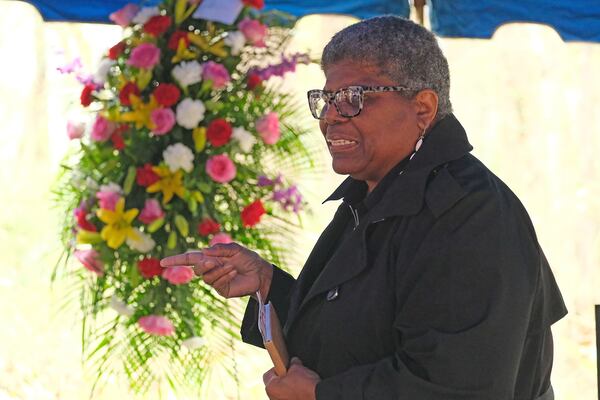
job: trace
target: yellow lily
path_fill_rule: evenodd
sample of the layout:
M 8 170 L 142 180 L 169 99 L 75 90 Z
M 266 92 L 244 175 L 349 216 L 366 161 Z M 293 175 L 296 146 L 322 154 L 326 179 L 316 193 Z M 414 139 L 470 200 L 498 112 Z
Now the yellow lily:
M 189 17 L 198 6 L 200 2 L 196 2 L 196 4 L 191 3 L 189 8 L 188 6 L 187 8 L 188 0 L 177 0 L 175 7 L 175 22 L 177 25 Z
M 182 182 L 183 175 L 183 171 L 180 169 L 173 173 L 167 166 L 157 166 L 151 168 L 160 178 L 160 180 L 145 189 L 150 193 L 162 192 L 163 196 L 162 204 L 167 204 L 172 198 L 174 194 L 183 199 L 185 195 L 185 189 Z
M 224 39 L 219 40 L 214 43 L 209 42 L 213 39 L 211 38 L 208 40 L 204 37 L 196 34 L 190 31 L 187 36 L 190 42 L 205 52 L 209 52 L 219 57 L 224 58 L 228 55 L 227 51 L 224 47 Z
M 160 106 L 152 94 L 148 103 L 143 102 L 140 97 L 133 95 L 130 96 L 132 110 L 116 116 L 119 122 L 135 123 L 136 129 L 139 129 L 145 126 L 150 130 L 154 129 L 155 127 L 150 117 L 152 112 Z
M 185 39 L 181 38 L 178 43 L 177 51 L 175 55 L 172 57 L 171 62 L 174 64 L 184 60 L 196 59 L 198 56 L 198 54 L 192 50 L 188 49 Z
M 108 246 L 114 249 L 120 247 L 127 238 L 135 239 L 137 235 L 131 223 L 139 213 L 139 210 L 135 208 L 129 210 L 125 210 L 125 200 L 122 196 L 115 206 L 114 211 L 104 209 L 100 209 L 97 211 L 97 215 L 100 220 L 106 224 L 103 228 L 100 233 L 101 238 L 106 241 Z

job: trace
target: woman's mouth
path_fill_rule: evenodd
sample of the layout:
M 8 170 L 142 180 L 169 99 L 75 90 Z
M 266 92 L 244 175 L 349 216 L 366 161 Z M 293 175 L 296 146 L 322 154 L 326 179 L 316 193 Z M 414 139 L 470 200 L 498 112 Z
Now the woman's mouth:
M 350 150 L 357 146 L 358 142 L 353 140 L 341 139 L 327 139 L 327 142 L 331 151 L 336 152 L 341 151 L 345 151 Z

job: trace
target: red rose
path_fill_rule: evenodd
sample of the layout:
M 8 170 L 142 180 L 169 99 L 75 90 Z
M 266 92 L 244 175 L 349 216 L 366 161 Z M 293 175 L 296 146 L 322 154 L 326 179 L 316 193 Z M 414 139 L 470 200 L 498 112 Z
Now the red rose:
M 122 136 L 120 132 L 116 131 L 111 135 L 110 140 L 112 141 L 113 147 L 117 150 L 121 150 L 125 148 L 125 144 Z
M 219 118 L 214 120 L 208 125 L 207 132 L 207 139 L 214 147 L 218 147 L 228 143 L 232 134 L 232 127 L 225 119 Z
M 156 88 L 153 93 L 155 98 L 157 102 L 165 107 L 169 107 L 177 103 L 180 97 L 180 90 L 175 85 L 166 83 L 161 83 Z
M 257 200 L 247 206 L 242 210 L 241 215 L 242 222 L 244 227 L 251 227 L 259 223 L 262 215 L 266 213 L 261 200 Z
M 249 90 L 254 90 L 257 86 L 261 85 L 262 81 L 259 75 L 255 73 L 250 73 L 247 78 L 247 86 Z
M 80 101 L 82 106 L 86 107 L 90 105 L 93 99 L 92 94 L 95 88 L 95 85 L 91 84 L 86 84 L 83 89 L 80 96 Z
M 152 164 L 147 163 L 142 167 L 137 168 L 136 175 L 136 181 L 139 186 L 147 187 L 159 181 L 160 177 L 152 170 Z
M 126 47 L 125 41 L 121 41 L 109 49 L 108 54 L 108 58 L 112 60 L 116 60 L 124 51 Z
M 179 41 L 182 39 L 186 40 L 185 41 L 185 47 L 187 48 L 189 45 L 188 33 L 184 31 L 178 30 L 173 33 L 170 38 L 168 44 L 169 49 L 176 51 L 177 51 L 179 45 Z
M 144 278 L 151 278 L 155 276 L 161 275 L 164 269 L 160 265 L 160 259 L 148 257 L 141 260 L 137 262 L 138 269 Z
M 83 209 L 76 209 L 75 211 L 75 215 L 77 222 L 77 224 L 81 229 L 92 232 L 96 232 L 97 230 L 96 226 L 91 223 L 91 222 L 87 220 L 87 214 L 85 210 Z
M 144 25 L 143 28 L 144 32 L 152 35 L 157 37 L 163 34 L 168 29 L 171 24 L 171 17 L 159 15 L 151 17 Z
M 132 94 L 136 96 L 140 96 L 140 91 L 137 85 L 133 82 L 128 82 L 121 90 L 119 94 L 119 98 L 122 105 L 129 106 L 131 105 L 130 96 Z
M 252 7 L 258 9 L 262 9 L 264 6 L 264 0 L 242 0 L 243 3 L 247 6 Z
M 220 226 L 217 222 L 210 218 L 205 218 L 205 219 L 201 221 L 198 225 L 198 233 L 202 236 L 207 236 L 210 234 L 214 234 L 220 232 Z

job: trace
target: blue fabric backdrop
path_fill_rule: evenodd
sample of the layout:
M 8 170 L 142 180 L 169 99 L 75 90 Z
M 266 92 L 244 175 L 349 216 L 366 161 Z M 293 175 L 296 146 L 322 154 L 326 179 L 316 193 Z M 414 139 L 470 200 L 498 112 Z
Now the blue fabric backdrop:
M 583 41 L 600 42 L 600 0 L 443 0 L 430 0 L 431 10 L 430 15 L 432 30 L 441 36 L 454 37 L 490 38 L 499 26 L 508 22 L 529 22 L 546 24 L 554 28 L 565 41 Z
M 583 41 L 600 42 L 600 0 L 428 0 L 433 31 L 440 36 L 459 37 L 490 38 L 499 25 L 509 22 L 532 22 L 550 25 L 567 41 Z M 286 11 L 297 16 L 312 14 L 344 14 L 364 18 L 384 14 L 409 15 L 409 0 L 267 0 L 267 8 Z M 55 21 L 108 22 L 108 15 L 132 0 L 29 0 L 40 12 L 46 21 Z M 160 0 L 147 0 L 148 5 L 156 4 Z

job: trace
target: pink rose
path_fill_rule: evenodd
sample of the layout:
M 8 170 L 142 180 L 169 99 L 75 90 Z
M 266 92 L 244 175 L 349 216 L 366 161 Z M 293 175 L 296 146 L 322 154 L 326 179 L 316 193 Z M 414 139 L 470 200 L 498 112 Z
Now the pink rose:
M 239 29 L 250 43 L 257 47 L 266 47 L 264 40 L 267 34 L 267 26 L 261 23 L 257 20 L 249 19 L 251 18 L 245 17 L 238 25 Z
M 213 87 L 217 89 L 223 88 L 230 80 L 230 76 L 226 68 L 222 64 L 216 63 L 212 61 L 208 61 L 202 65 L 202 75 L 204 80 L 209 80 L 213 82 Z
M 162 277 L 169 282 L 176 285 L 186 284 L 194 278 L 195 274 L 192 268 L 185 266 L 176 266 L 163 269 Z
M 96 193 L 96 197 L 99 201 L 99 204 L 102 209 L 113 211 L 115 210 L 115 207 L 118 201 L 121 196 L 120 193 L 112 191 L 100 191 Z
M 109 139 L 113 133 L 116 128 L 116 125 L 100 115 L 97 115 L 95 120 L 92 126 L 91 135 L 91 139 L 98 142 L 103 142 Z
M 213 246 L 217 244 L 223 244 L 232 243 L 233 241 L 231 237 L 231 236 L 226 233 L 222 232 L 215 234 L 213 238 L 210 241 L 208 245 Z
M 100 258 L 99 254 L 96 250 L 90 249 L 88 250 L 75 250 L 74 253 L 75 257 L 81 262 L 86 269 L 95 273 L 99 276 L 104 275 L 104 265 Z
M 275 144 L 280 138 L 280 133 L 278 116 L 275 112 L 271 112 L 257 120 L 256 125 L 256 129 L 265 143 L 269 145 Z
M 157 135 L 163 135 L 169 132 L 174 126 L 176 121 L 175 114 L 171 108 L 157 108 L 151 112 L 151 120 L 155 127 L 152 132 Z
M 131 21 L 139 11 L 140 7 L 134 4 L 130 3 L 122 8 L 114 12 L 109 15 L 109 19 L 121 27 L 125 27 L 129 25 Z
M 233 162 L 229 158 L 226 154 L 222 154 L 211 157 L 207 160 L 206 167 L 206 171 L 209 176 L 215 181 L 221 183 L 226 183 L 230 181 L 235 178 L 236 174 L 236 168 Z
M 139 220 L 145 224 L 149 224 L 158 219 L 162 218 L 165 214 L 161 207 L 159 202 L 155 199 L 147 199 L 143 208 L 139 216 Z
M 147 333 L 154 335 L 163 336 L 171 336 L 174 332 L 174 327 L 171 321 L 167 318 L 163 316 L 155 315 L 147 315 L 149 316 L 144 316 L 139 319 L 138 323 L 143 330 Z
M 85 130 L 85 124 L 81 122 L 76 122 L 68 121 L 67 124 L 67 136 L 68 136 L 70 140 L 79 139 L 82 137 Z
M 159 62 L 160 58 L 160 49 L 153 44 L 149 43 L 143 43 L 135 47 L 131 52 L 131 54 L 127 64 L 131 65 L 138 68 L 151 69 Z

